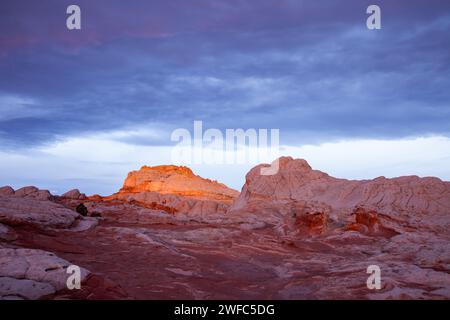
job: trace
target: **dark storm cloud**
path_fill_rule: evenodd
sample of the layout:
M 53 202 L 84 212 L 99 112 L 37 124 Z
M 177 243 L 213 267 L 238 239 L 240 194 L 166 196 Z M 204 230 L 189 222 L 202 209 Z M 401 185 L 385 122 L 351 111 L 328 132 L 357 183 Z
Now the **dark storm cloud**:
M 82 8 L 82 31 L 68 31 L 65 27 L 65 8 L 74 1 L 18 1 L 6 0 L 0 6 L 0 141 L 2 146 L 25 146 L 48 142 L 60 137 L 89 132 L 107 131 L 152 123 L 164 123 L 167 131 L 180 126 L 191 128 L 193 120 L 203 120 L 206 127 L 231 128 L 241 127 L 280 128 L 286 142 L 306 142 L 324 138 L 369 137 L 396 137 L 433 134 L 448 134 L 450 130 L 450 78 L 450 2 L 434 1 L 377 1 L 382 9 L 382 31 L 368 31 L 365 25 L 367 1 L 187 1 L 75 1 Z M 170 143 L 168 136 L 147 141 L 151 144 Z M 134 143 L 146 143 L 137 137 Z

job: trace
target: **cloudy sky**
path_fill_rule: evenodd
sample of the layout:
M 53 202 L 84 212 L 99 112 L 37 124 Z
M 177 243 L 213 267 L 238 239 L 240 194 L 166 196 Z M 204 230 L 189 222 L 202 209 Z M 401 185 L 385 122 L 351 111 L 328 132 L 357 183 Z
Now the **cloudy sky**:
M 132 0 L 128 1 L 108 0 L 44 0 L 38 1 L 2 0 L 0 9 L 0 184 L 16 187 L 34 185 L 59 193 L 77 187 L 88 193 L 109 194 L 119 189 L 127 172 L 143 165 L 170 163 L 171 133 L 176 128 L 192 129 L 194 120 L 201 120 L 205 129 L 250 128 L 280 129 L 281 153 L 307 159 L 313 167 L 340 177 L 357 179 L 415 174 L 421 176 L 433 175 L 450 181 L 450 2 L 434 0 L 367 1 L 363 0 L 328 1 L 302 0 Z M 241 165 L 191 165 L 197 173 L 240 189 L 246 172 L 253 164 Z M 82 30 L 66 29 L 66 7 L 75 3 L 81 7 Z M 368 30 L 366 9 L 371 3 L 381 6 L 382 30 Z

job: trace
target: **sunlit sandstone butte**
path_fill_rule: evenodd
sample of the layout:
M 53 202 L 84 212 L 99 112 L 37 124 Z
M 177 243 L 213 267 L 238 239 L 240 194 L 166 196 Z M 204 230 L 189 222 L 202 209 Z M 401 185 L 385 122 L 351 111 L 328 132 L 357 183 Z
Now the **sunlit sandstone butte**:
M 171 194 L 200 199 L 218 200 L 229 202 L 238 196 L 238 192 L 216 181 L 209 180 L 196 175 L 187 167 L 182 167 L 170 165 L 163 165 L 152 167 L 144 166 L 138 171 L 133 171 L 128 174 L 120 193 L 131 193 L 154 192 L 162 194 Z
M 0 297 L 4 299 L 52 299 L 56 298 L 93 299 L 109 298 L 118 299 L 350 299 L 450 299 L 450 183 L 433 177 L 423 178 L 412 176 L 389 179 L 382 177 L 372 180 L 348 180 L 335 178 L 311 168 L 305 160 L 281 157 L 279 173 L 271 176 L 260 175 L 262 164 L 250 170 L 240 193 L 217 182 L 199 177 L 186 167 L 168 166 L 145 167 L 129 173 L 120 191 L 110 196 L 87 196 L 74 189 L 61 196 L 55 196 L 31 186 L 14 191 L 11 187 L 0 188 Z M 83 269 L 82 290 L 65 290 L 66 267 L 74 263 Z M 378 265 L 382 272 L 381 290 L 369 290 L 366 285 L 368 265 Z

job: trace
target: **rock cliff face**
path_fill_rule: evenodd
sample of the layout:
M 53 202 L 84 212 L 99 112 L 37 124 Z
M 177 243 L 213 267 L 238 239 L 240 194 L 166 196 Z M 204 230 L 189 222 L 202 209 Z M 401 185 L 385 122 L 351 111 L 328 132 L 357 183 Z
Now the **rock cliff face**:
M 118 193 L 130 193 L 153 192 L 161 194 L 167 194 L 178 195 L 203 200 L 217 200 L 225 202 L 231 202 L 239 193 L 235 190 L 229 188 L 218 182 L 203 178 L 194 174 L 190 168 L 170 165 L 163 165 L 154 167 L 144 166 L 139 170 L 130 172 L 127 177 L 122 188 Z
M 316 214 L 320 213 L 335 221 L 342 222 L 353 221 L 356 214 L 357 220 L 361 220 L 361 210 L 371 211 L 373 214 L 378 213 L 378 219 L 405 229 L 409 227 L 435 230 L 444 230 L 449 223 L 450 203 L 450 182 L 444 182 L 437 178 L 420 178 L 416 176 L 412 176 L 389 179 L 382 177 L 371 180 L 352 180 L 338 179 L 320 171 L 313 170 L 305 160 L 282 157 L 279 161 L 279 173 L 270 176 L 260 175 L 260 168 L 268 165 L 260 165 L 252 169 L 246 176 L 246 182 L 240 195 L 230 209 L 229 213 L 250 213 L 258 215 L 264 220 L 275 223 L 282 217 L 289 215 L 303 215 L 304 207 L 313 206 Z M 355 213 L 356 208 L 362 209 Z
M 135 201 L 151 207 L 157 208 L 165 207 L 167 212 L 174 214 L 183 215 L 195 218 L 208 218 L 208 216 L 221 215 L 225 214 L 229 206 L 232 202 L 239 194 L 236 190 L 229 188 L 223 184 L 197 176 L 189 168 L 170 165 L 152 167 L 144 166 L 140 170 L 130 172 L 127 177 L 121 190 L 118 193 L 106 198 L 111 199 L 123 200 L 129 202 Z

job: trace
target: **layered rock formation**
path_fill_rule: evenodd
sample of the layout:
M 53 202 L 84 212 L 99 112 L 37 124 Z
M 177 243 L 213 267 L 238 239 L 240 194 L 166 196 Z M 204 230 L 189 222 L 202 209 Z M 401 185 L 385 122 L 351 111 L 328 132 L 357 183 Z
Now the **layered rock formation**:
M 40 190 L 35 187 L 25 187 L 15 191 L 9 187 L 4 187 L 0 189 L 0 222 L 11 226 L 22 225 L 31 225 L 36 227 L 49 228 L 68 228 L 74 225 L 79 216 L 76 212 L 52 201 L 54 197 L 46 190 Z
M 37 299 L 52 295 L 59 291 L 66 289 L 66 283 L 69 276 L 66 272 L 67 268 L 71 263 L 54 255 L 54 254 L 40 250 L 26 249 L 0 249 L 0 299 Z M 80 280 L 84 281 L 90 272 L 81 268 L 81 276 Z
M 306 161 L 299 159 L 295 160 L 290 157 L 281 157 L 279 161 L 279 170 L 277 174 L 268 176 L 260 174 L 261 169 L 269 165 L 260 165 L 252 169 L 246 176 L 246 182 L 239 197 L 230 209 L 230 213 L 244 213 L 255 214 L 272 223 L 277 223 L 282 216 L 299 214 L 303 216 L 304 207 L 314 206 L 313 212 L 319 213 L 336 222 L 349 222 L 357 219 L 356 223 L 362 220 L 361 211 L 354 212 L 357 209 L 369 211 L 376 215 L 378 220 L 383 220 L 387 224 L 406 230 L 412 228 L 440 230 L 445 231 L 449 223 L 450 203 L 450 182 L 444 182 L 437 178 L 420 178 L 416 176 L 403 177 L 390 179 L 380 177 L 373 180 L 349 180 L 334 178 L 325 173 L 312 169 Z
M 207 218 L 212 215 L 221 215 L 225 214 L 229 206 L 239 193 L 235 190 L 229 188 L 223 184 L 207 179 L 202 178 L 194 174 L 190 168 L 168 165 L 167 166 L 143 167 L 139 170 L 130 172 L 127 177 L 121 190 L 107 199 L 115 199 L 141 203 L 153 209 L 161 209 L 173 214 L 188 216 L 192 218 Z
M 166 194 L 179 195 L 185 197 L 189 197 L 202 200 L 217 200 L 227 202 L 231 202 L 239 193 L 235 190 L 229 188 L 223 184 L 207 179 L 201 177 L 194 174 L 191 169 L 182 166 L 166 165 L 152 167 L 144 166 L 139 170 L 130 172 L 127 177 L 122 188 L 118 193 L 130 193 L 153 192 L 161 194 Z
M 66 289 L 66 282 L 69 275 L 66 272 L 67 267 L 72 264 L 50 252 L 40 250 L 20 248 L 21 237 L 21 232 L 31 236 L 37 236 L 42 233 L 46 234 L 59 231 L 74 232 L 87 230 L 98 224 L 95 219 L 82 217 L 72 209 L 58 202 L 59 197 L 51 195 L 49 191 L 30 186 L 15 190 L 10 187 L 0 187 L 0 299 L 37 299 L 53 297 L 58 293 Z M 80 281 L 85 281 L 90 272 L 82 268 Z M 70 192 L 68 198 L 74 199 L 75 192 Z

